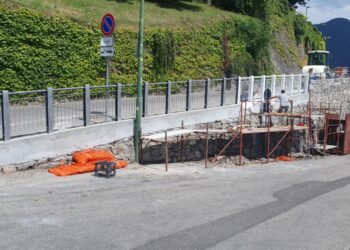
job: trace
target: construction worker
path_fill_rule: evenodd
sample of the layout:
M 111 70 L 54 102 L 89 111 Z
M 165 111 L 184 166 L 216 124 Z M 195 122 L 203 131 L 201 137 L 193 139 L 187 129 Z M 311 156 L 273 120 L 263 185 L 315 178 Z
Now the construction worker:
M 271 99 L 275 99 L 278 98 L 280 103 L 280 107 L 278 112 L 281 113 L 287 113 L 289 108 L 289 104 L 290 102 L 289 97 L 285 94 L 285 90 L 282 89 L 281 92 L 281 94 L 276 96 L 271 97 Z

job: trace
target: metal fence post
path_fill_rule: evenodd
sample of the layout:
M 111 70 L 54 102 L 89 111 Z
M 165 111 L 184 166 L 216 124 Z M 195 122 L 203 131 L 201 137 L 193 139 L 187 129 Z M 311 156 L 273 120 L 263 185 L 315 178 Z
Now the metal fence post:
M 293 91 L 294 85 L 293 87 L 294 83 L 294 76 L 295 75 L 291 74 L 291 82 L 290 91 L 290 95 L 293 95 Z
M 261 98 L 264 99 L 264 94 L 266 86 L 266 77 L 264 74 L 261 79 L 261 84 L 262 88 L 261 93 Z
M 282 89 L 285 90 L 285 88 L 286 76 L 284 73 L 282 76 Z
M 250 101 L 252 101 L 253 97 L 254 85 L 254 76 L 250 76 L 249 82 L 249 86 L 248 99 Z
M 304 91 L 306 94 L 309 90 L 309 86 L 310 76 L 309 74 L 306 74 L 305 77 Z
M 52 133 L 54 130 L 54 115 L 53 98 L 53 89 L 50 87 L 48 87 L 46 93 L 46 117 L 47 133 Z
M 165 110 L 165 114 L 169 114 L 171 111 L 171 81 L 167 81 L 166 90 L 166 97 Z
M 272 78 L 272 96 L 275 96 L 276 92 L 275 94 L 276 84 L 276 75 L 273 75 Z
M 300 73 L 299 77 L 298 86 L 298 94 L 302 93 L 301 92 L 302 79 L 302 75 Z
M 225 93 L 227 81 L 226 77 L 224 77 L 222 82 L 221 83 L 221 95 L 220 102 L 220 106 L 224 106 L 225 104 Z
M 115 116 L 117 121 L 119 121 L 123 118 L 121 118 L 122 112 L 122 85 L 121 83 L 117 83 L 117 86 L 115 94 Z
M 205 109 L 208 108 L 208 104 L 209 98 L 208 100 L 209 95 L 210 79 L 211 78 L 207 78 L 207 80 L 205 82 L 205 88 L 204 103 L 204 107 Z
M 91 117 L 90 106 L 91 105 L 90 100 L 90 87 L 89 85 L 85 85 L 84 88 L 84 100 L 83 104 L 84 118 L 84 126 L 89 126 L 90 124 Z
M 190 111 L 192 108 L 192 80 L 188 80 L 186 88 L 186 111 Z
M 3 140 L 6 141 L 10 140 L 10 107 L 9 96 L 9 92 L 5 90 L 3 90 L 2 93 L 2 126 Z
M 240 103 L 241 95 L 241 78 L 239 75 L 238 79 L 238 83 L 236 97 L 236 104 L 239 104 Z
M 143 117 L 147 117 L 149 114 L 149 94 L 148 96 L 149 90 L 149 83 L 147 82 L 145 82 L 143 86 L 143 106 L 142 104 L 143 108 Z

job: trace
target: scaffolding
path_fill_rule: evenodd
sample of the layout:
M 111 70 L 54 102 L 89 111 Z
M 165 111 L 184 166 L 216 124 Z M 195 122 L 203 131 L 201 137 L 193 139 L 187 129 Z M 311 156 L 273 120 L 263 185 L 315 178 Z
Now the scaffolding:
M 308 104 L 297 113 L 294 110 L 293 101 L 290 101 L 290 111 L 286 113 L 274 112 L 272 108 L 273 100 L 241 100 L 240 107 L 239 120 L 236 125 L 227 129 L 209 129 L 209 125 L 206 123 L 206 129 L 185 129 L 183 121 L 180 130 L 168 131 L 142 137 L 141 148 L 141 160 L 143 153 L 143 142 L 146 141 L 146 148 L 151 142 L 160 143 L 164 143 L 164 156 L 166 172 L 168 169 L 168 145 L 170 141 L 180 143 L 180 161 L 183 162 L 183 142 L 187 140 L 190 135 L 197 135 L 199 139 L 205 139 L 204 155 L 205 157 L 205 167 L 207 167 L 209 158 L 208 152 L 209 144 L 209 136 L 215 134 L 215 161 L 219 158 L 234 141 L 239 141 L 239 158 L 238 165 L 243 165 L 244 137 L 249 134 L 266 134 L 266 151 L 265 155 L 266 161 L 268 164 L 273 154 L 284 141 L 289 152 L 289 159 L 292 159 L 293 155 L 292 147 L 294 134 L 299 131 L 305 143 L 303 150 L 309 158 L 314 151 L 324 156 L 330 150 L 334 151 L 339 148 L 340 134 L 345 132 L 341 129 L 342 105 L 335 107 L 328 103 L 324 103 L 317 106 L 312 104 L 310 90 Z M 228 141 L 221 150 L 217 150 L 217 135 L 227 137 Z M 274 145 L 271 139 L 271 134 L 279 134 L 280 137 Z M 333 142 L 335 136 L 337 140 L 336 145 L 327 144 L 331 136 Z M 257 113 L 252 110 L 252 105 L 260 107 Z M 259 121 L 252 122 L 252 117 L 258 117 Z

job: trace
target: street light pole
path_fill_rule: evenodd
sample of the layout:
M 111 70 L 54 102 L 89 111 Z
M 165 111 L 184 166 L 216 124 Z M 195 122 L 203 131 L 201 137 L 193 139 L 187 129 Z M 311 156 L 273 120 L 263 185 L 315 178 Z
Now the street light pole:
M 306 6 L 306 17 L 308 17 L 308 10 L 310 7 L 311 6 Z
M 135 161 L 139 163 L 139 149 L 141 137 L 141 127 L 142 105 L 142 83 L 143 61 L 143 47 L 144 25 L 144 0 L 140 0 L 140 14 L 139 25 L 138 44 L 137 51 L 138 63 L 137 86 L 137 95 L 136 110 L 136 114 L 134 134 L 134 149 Z

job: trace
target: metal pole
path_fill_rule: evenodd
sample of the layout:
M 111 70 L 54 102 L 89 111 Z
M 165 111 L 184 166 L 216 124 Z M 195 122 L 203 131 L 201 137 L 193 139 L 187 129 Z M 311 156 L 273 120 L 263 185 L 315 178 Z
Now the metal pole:
M 106 73 L 106 90 L 105 107 L 105 118 L 107 121 L 108 115 L 108 104 L 109 88 L 109 79 L 110 63 L 110 57 L 106 57 L 107 66 Z
M 268 128 L 267 135 L 267 158 L 266 156 L 267 160 L 267 163 L 269 163 L 270 151 L 270 130 L 271 122 L 270 109 L 268 109 L 268 125 L 267 130 Z M 269 99 L 267 102 L 270 104 L 270 103 Z
M 293 99 L 291 102 L 291 116 L 292 114 L 291 119 L 291 135 L 290 150 L 290 158 L 292 158 L 293 141 L 294 129 L 294 123 L 293 108 Z M 288 117 L 287 118 L 288 120 Z
M 10 108 L 10 101 L 9 92 L 4 90 L 2 92 L 2 101 L 1 103 L 2 107 L 1 111 L 2 121 L 2 130 L 3 140 L 6 141 L 10 140 L 11 136 L 10 134 L 11 134 Z
M 165 131 L 165 170 L 168 171 L 168 144 L 167 135 L 167 131 Z
M 207 122 L 206 127 L 206 140 L 205 144 L 206 142 L 205 147 L 205 168 L 207 168 L 208 158 L 208 134 L 209 126 Z
M 245 99 L 244 104 L 244 117 L 243 122 L 245 126 L 246 123 L 246 116 L 247 106 L 247 102 Z
M 342 111 L 342 103 L 340 104 L 339 119 L 338 127 L 337 136 L 337 145 L 338 149 L 337 149 L 339 153 L 340 134 L 341 123 Z
M 136 115 L 135 123 L 134 140 L 134 145 L 135 161 L 138 162 L 139 160 L 139 151 L 138 153 L 140 139 L 141 135 L 141 127 L 142 105 L 142 83 L 143 61 L 143 47 L 144 25 L 144 0 L 140 0 L 140 15 L 139 24 L 138 45 L 137 52 L 138 60 L 138 64 L 137 87 L 137 92 Z
M 181 135 L 180 146 L 180 161 L 183 162 L 183 138 L 184 140 L 183 135 Z M 184 122 L 182 119 L 181 126 L 182 131 L 184 128 Z
M 240 114 L 240 150 L 239 161 L 239 165 L 242 165 L 242 161 L 243 145 L 243 101 L 241 101 Z
M 308 109 L 307 113 L 308 111 L 308 158 L 310 158 L 311 142 L 313 137 L 312 122 L 311 104 L 311 92 L 309 89 L 309 96 Z M 318 132 L 316 130 L 316 132 L 318 136 Z M 315 145 L 317 142 L 316 140 Z
M 324 138 L 323 153 L 324 155 L 323 156 L 327 155 L 326 154 L 327 136 L 328 138 L 328 120 L 326 115 L 326 120 L 324 132 Z

